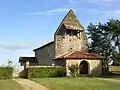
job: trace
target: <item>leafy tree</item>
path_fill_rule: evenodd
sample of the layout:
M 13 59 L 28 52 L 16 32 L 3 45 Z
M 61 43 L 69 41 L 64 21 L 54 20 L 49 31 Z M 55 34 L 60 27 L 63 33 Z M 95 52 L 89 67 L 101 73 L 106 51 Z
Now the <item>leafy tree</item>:
M 98 25 L 94 25 L 90 23 L 90 25 L 88 25 L 88 30 L 87 28 L 89 37 L 91 39 L 91 43 L 89 51 L 90 53 L 94 53 L 98 55 L 100 55 L 106 57 L 110 55 L 112 50 L 113 50 L 113 48 L 110 40 L 108 36 L 107 29 L 108 29 L 106 25 L 99 23 Z
M 107 22 L 109 33 L 111 39 L 114 44 L 114 47 L 117 48 L 118 48 L 118 52 L 120 53 L 120 20 L 118 20 L 110 19 L 109 22 Z
M 97 25 L 95 25 L 91 23 L 89 24 L 87 29 L 90 40 L 91 38 L 91 43 L 89 49 L 90 47 L 89 51 L 90 53 L 94 53 L 98 55 L 104 56 L 106 59 L 106 63 L 108 63 L 108 61 L 107 61 L 109 56 L 114 56 L 114 60 L 118 63 L 120 62 L 120 60 L 117 58 L 120 57 L 120 20 L 117 20 L 111 19 L 106 23 L 102 24 L 100 23 Z
M 114 65 L 115 65 L 119 66 L 120 64 L 120 20 L 114 19 L 110 19 L 109 22 L 107 22 L 109 33 L 110 38 L 112 43 L 113 43 L 113 46 L 115 50 L 113 54 L 114 58 Z

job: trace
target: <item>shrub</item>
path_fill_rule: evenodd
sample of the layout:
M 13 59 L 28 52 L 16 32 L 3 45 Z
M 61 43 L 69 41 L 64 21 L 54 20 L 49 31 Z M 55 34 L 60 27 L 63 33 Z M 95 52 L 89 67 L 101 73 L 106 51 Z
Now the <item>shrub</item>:
M 28 78 L 37 78 L 50 77 L 61 77 L 66 76 L 66 68 L 64 67 L 29 67 L 28 70 Z
M 13 68 L 11 67 L 0 67 L 0 79 L 11 79 L 12 78 L 12 74 Z
M 70 71 L 71 76 L 77 76 L 78 74 L 79 68 L 78 64 L 76 64 L 74 65 L 68 66 L 68 68 Z

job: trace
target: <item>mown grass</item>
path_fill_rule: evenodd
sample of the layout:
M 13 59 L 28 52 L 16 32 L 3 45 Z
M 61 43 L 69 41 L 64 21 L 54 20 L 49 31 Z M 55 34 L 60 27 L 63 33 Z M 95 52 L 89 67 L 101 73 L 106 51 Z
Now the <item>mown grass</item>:
M 115 74 L 119 74 L 120 76 L 120 65 L 119 67 L 117 66 L 109 66 L 109 71 Z
M 0 90 L 23 90 L 23 89 L 19 84 L 12 80 L 0 80 Z
M 112 82 L 101 80 L 100 80 L 96 78 L 81 77 L 73 78 L 68 77 L 64 78 L 44 78 L 34 79 L 36 78 L 32 79 L 32 80 L 47 87 L 51 90 L 120 90 L 120 84 Z

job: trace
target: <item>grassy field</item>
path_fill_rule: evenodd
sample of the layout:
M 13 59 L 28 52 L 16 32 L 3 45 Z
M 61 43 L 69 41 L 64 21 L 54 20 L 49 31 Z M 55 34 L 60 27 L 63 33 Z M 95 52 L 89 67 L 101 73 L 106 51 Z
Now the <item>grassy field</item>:
M 120 67 L 116 66 L 109 66 L 109 71 L 111 71 L 111 72 L 116 74 L 120 74 Z
M 19 84 L 12 80 L 0 80 L 0 90 L 24 90 L 22 88 Z
M 101 80 L 94 78 L 81 77 L 73 78 L 67 77 L 69 78 L 46 78 L 32 79 L 34 81 L 47 87 L 51 90 L 120 90 L 120 84 L 107 81 Z
M 120 79 L 120 67 L 116 66 L 109 66 L 109 71 L 110 73 L 106 75 L 100 77 L 105 78 L 109 78 Z

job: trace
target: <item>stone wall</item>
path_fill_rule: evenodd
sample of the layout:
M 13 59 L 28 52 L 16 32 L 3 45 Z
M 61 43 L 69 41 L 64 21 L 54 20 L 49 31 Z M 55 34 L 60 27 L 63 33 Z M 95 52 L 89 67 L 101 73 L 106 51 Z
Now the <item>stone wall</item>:
M 55 56 L 55 47 L 53 42 L 52 44 L 50 44 L 44 47 L 37 50 L 35 50 L 35 57 L 36 57 L 38 61 L 38 65 L 46 65 L 44 66 L 48 65 L 51 65 L 53 62 L 53 60 L 52 60 Z
M 36 62 L 31 62 L 30 61 L 29 66 L 37 66 L 39 64 Z
M 54 60 L 55 67 L 56 66 L 66 66 L 66 60 L 64 59 L 57 59 L 59 60 Z
M 98 75 L 102 74 L 102 71 L 101 60 L 95 60 L 81 59 L 82 60 L 77 59 L 79 60 L 75 59 L 71 60 L 70 58 L 70 60 L 66 60 L 66 65 L 68 74 L 68 76 L 70 71 L 68 70 L 68 66 L 70 66 L 76 64 L 80 65 L 80 63 L 84 60 L 88 62 L 88 74 L 91 75 Z
M 82 31 L 68 30 L 62 29 L 64 30 L 58 30 L 60 31 L 56 32 L 54 37 L 55 39 L 55 44 L 56 56 L 58 56 L 67 52 L 74 51 L 78 51 L 87 52 L 88 51 L 87 40 L 86 34 L 85 34 L 84 30 Z M 67 31 L 70 31 L 70 34 L 67 34 Z M 77 34 L 76 35 L 73 33 L 77 32 Z
M 15 77 L 26 77 L 26 73 L 27 73 L 24 68 L 24 66 L 19 66 L 17 67 L 13 67 L 13 72 L 12 76 Z

